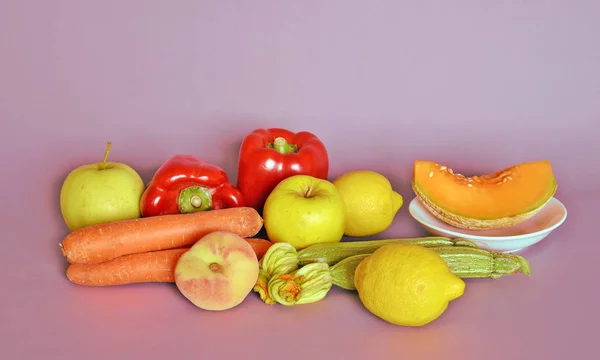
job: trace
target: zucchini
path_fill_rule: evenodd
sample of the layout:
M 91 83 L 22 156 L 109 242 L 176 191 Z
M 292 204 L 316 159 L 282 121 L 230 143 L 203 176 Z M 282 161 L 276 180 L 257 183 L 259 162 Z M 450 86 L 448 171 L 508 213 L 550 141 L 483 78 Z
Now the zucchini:
M 356 290 L 354 284 L 354 273 L 359 263 L 384 245 L 407 243 L 421 245 L 438 253 L 448 266 L 451 272 L 461 278 L 499 278 L 503 276 L 520 273 L 527 275 L 531 273 L 528 261 L 519 255 L 495 252 L 480 248 L 469 240 L 438 237 L 427 237 L 425 238 L 413 238 L 334 243 L 325 243 L 313 245 L 298 251 L 291 244 L 283 242 L 274 243 L 260 261 L 259 277 L 253 289 L 264 303 L 269 304 L 279 303 L 288 306 L 315 302 L 325 297 L 332 285 L 348 290 Z
M 471 241 L 464 239 L 451 239 L 446 237 L 431 236 L 427 237 L 407 238 L 400 238 L 376 240 L 353 241 L 333 243 L 320 243 L 309 246 L 297 252 L 298 261 L 298 265 L 301 266 L 316 262 L 324 262 L 331 266 L 349 257 L 356 255 L 370 254 L 382 246 L 393 244 L 411 244 L 418 245 L 429 248 L 443 246 L 477 247 L 477 245 Z
M 474 247 L 446 246 L 441 246 L 429 248 L 440 255 L 447 265 L 452 273 L 461 278 L 489 278 L 496 279 L 503 276 L 515 274 L 520 272 L 526 275 L 530 275 L 531 271 L 527 260 L 519 255 L 501 253 Z M 354 276 L 356 268 L 360 262 L 367 258 L 370 254 L 353 255 L 345 259 L 332 266 L 330 269 L 333 284 L 347 290 L 356 290 L 354 283 Z

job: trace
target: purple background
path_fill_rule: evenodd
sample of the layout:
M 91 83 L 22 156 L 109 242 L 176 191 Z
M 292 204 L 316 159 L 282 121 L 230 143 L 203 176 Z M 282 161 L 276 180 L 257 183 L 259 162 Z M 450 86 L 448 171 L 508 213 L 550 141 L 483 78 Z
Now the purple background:
M 0 352 L 8 359 L 47 357 L 69 359 L 210 357 L 269 358 L 364 358 L 541 359 L 590 358 L 597 351 L 599 243 L 592 232 L 600 194 L 598 164 L 600 125 L 600 1 L 296 1 L 97 1 L 5 1 L 0 2 L 0 75 L 1 163 L 4 192 L 0 216 L 4 245 L 1 253 Z M 431 158 L 464 173 L 482 173 L 523 161 L 545 158 L 551 160 L 560 186 L 556 196 L 568 207 L 569 219 L 542 242 L 522 252 L 531 263 L 533 275 L 468 281 L 465 296 L 453 302 L 443 316 L 424 328 L 394 327 L 368 314 L 354 293 L 333 289 L 322 302 L 290 308 L 264 305 L 253 292 L 240 307 L 215 314 L 198 310 L 180 296 L 174 286 L 155 284 L 90 289 L 70 284 L 64 276 L 65 265 L 57 244 L 67 232 L 59 212 L 58 195 L 63 178 L 76 166 L 101 160 L 106 141 L 114 141 L 110 159 L 128 163 L 147 181 L 159 165 L 174 153 L 191 153 L 223 167 L 235 182 L 237 151 L 242 138 L 254 128 L 275 126 L 315 132 L 325 143 L 331 155 L 331 179 L 349 170 L 370 169 L 384 173 L 406 200 L 393 226 L 377 238 L 424 235 L 409 215 L 411 164 L 417 158 Z

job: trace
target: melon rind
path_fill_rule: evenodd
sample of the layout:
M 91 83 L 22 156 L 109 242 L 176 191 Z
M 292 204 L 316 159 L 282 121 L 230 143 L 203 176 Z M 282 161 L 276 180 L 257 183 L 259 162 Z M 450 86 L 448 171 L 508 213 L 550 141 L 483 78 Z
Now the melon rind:
M 420 190 L 414 178 L 412 184 L 412 189 L 418 199 L 424 207 L 429 212 L 438 219 L 447 224 L 460 229 L 473 230 L 489 230 L 507 228 L 517 225 L 531 218 L 539 212 L 553 197 L 557 189 L 556 183 L 554 180 L 551 192 L 547 193 L 545 201 L 541 203 L 535 208 L 525 212 L 503 217 L 481 219 L 483 218 L 468 217 L 453 213 L 438 205 L 427 196 L 424 192 Z M 502 173 L 511 169 L 515 166 L 513 166 L 496 173 Z M 435 163 L 436 167 L 447 169 L 445 166 Z M 450 172 L 453 176 L 454 174 L 450 169 Z
M 499 229 L 511 227 L 523 222 L 529 219 L 539 212 L 552 198 L 551 197 L 542 205 L 537 208 L 526 213 L 519 214 L 511 217 L 505 217 L 494 219 L 478 219 L 465 217 L 447 212 L 433 203 L 422 193 L 418 189 L 414 184 L 413 186 L 413 190 L 421 203 L 430 213 L 440 220 L 448 224 L 457 228 L 469 230 L 486 230 Z

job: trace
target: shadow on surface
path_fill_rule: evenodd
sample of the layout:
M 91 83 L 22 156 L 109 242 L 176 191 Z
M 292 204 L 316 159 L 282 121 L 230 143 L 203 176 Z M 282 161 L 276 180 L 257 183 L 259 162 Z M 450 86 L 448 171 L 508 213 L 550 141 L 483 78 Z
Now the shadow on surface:
M 65 237 L 70 232 L 63 219 L 60 206 L 60 194 L 63 182 L 69 173 L 67 172 L 53 182 L 53 190 L 50 194 L 52 198 L 50 199 L 49 204 L 51 205 L 51 209 L 49 210 L 52 222 L 55 223 L 60 230 L 57 234 L 53 234 L 52 238 L 55 239 L 52 243 L 54 247 L 56 256 L 58 260 L 57 263 L 57 269 L 62 277 L 65 277 L 65 272 L 69 264 L 68 262 L 62 253 L 59 245 Z

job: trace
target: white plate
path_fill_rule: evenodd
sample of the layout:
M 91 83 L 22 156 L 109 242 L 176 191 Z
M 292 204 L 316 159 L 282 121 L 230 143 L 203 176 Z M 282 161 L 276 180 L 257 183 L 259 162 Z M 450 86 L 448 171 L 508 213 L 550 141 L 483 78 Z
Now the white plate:
M 501 252 L 515 252 L 532 245 L 542 240 L 565 221 L 567 215 L 567 211 L 565 207 L 560 201 L 553 197 L 538 213 L 528 220 L 509 228 L 489 230 L 469 230 L 457 228 L 447 224 L 438 219 L 428 211 L 416 197 L 409 203 L 409 211 L 412 217 L 416 220 L 429 232 L 434 235 L 455 238 L 459 237 L 473 241 L 479 246 L 486 249 Z

